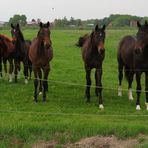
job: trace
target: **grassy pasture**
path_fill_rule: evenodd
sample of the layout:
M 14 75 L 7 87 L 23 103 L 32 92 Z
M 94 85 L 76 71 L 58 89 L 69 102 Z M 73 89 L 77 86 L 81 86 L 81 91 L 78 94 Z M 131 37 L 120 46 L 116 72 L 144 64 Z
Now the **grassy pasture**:
M 39 96 L 39 103 L 33 103 L 33 80 L 31 80 L 27 86 L 24 83 L 23 73 L 21 73 L 21 78 L 16 85 L 14 82 L 10 84 L 5 80 L 0 78 L 0 143 L 0 147 L 13 147 L 21 146 L 30 147 L 32 143 L 42 140 L 48 141 L 55 140 L 61 144 L 70 142 L 74 142 L 84 137 L 88 137 L 98 135 L 115 135 L 120 138 L 126 138 L 131 136 L 135 136 L 141 133 L 144 134 L 148 134 L 148 113 L 145 108 L 145 94 L 142 92 L 141 99 L 141 111 L 135 111 L 135 100 L 132 102 L 128 102 L 127 91 L 124 91 L 122 97 L 117 97 L 118 78 L 117 67 L 116 52 L 119 40 L 125 35 L 134 35 L 137 30 L 106 30 L 106 41 L 105 45 L 106 49 L 106 55 L 103 66 L 103 94 L 105 110 L 101 112 L 98 108 L 97 100 L 93 86 L 91 89 L 91 103 L 89 104 L 85 103 L 84 93 L 85 87 L 85 72 L 83 66 L 83 62 L 81 58 L 81 50 L 75 46 L 75 44 L 80 36 L 91 31 L 65 30 L 52 30 L 51 33 L 52 42 L 53 42 L 54 57 L 51 63 L 51 71 L 49 75 L 49 91 L 47 94 L 47 102 L 43 104 L 41 96 Z M 26 39 L 32 39 L 37 35 L 37 30 L 24 30 L 23 32 Z M 10 36 L 10 31 L 6 30 L 1 30 L 0 33 Z M 92 85 L 95 86 L 94 75 L 94 69 L 92 72 Z M 123 88 L 127 90 L 127 82 L 123 79 Z M 144 79 L 141 84 L 144 91 Z M 135 89 L 135 81 L 132 88 Z M 136 98 L 135 92 L 133 97 Z

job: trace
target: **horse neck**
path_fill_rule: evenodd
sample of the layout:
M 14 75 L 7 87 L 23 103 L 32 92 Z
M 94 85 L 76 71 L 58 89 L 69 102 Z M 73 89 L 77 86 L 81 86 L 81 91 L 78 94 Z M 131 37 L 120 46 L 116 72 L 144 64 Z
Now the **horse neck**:
M 41 38 L 39 37 L 37 37 L 38 41 L 37 46 L 37 51 L 38 55 L 42 56 L 45 52 L 45 49 L 44 44 Z
M 98 52 L 97 46 L 92 42 L 91 38 L 90 37 L 89 45 L 89 49 L 92 55 L 93 54 L 97 54 Z

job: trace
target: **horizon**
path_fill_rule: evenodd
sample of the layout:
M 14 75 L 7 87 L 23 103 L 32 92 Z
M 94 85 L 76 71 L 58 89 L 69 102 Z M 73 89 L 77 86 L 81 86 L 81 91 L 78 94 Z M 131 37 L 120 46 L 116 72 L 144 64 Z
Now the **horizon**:
M 95 18 L 83 19 L 80 20 L 84 21 L 91 20 L 92 19 L 93 20 L 98 19 L 99 20 L 110 17 L 112 15 L 123 15 L 121 16 L 127 15 L 139 17 L 145 18 L 143 17 L 148 17 L 148 16 L 140 16 L 128 14 L 120 14 L 116 13 L 118 14 L 111 14 L 108 16 L 106 16 L 102 18 Z M 54 22 L 55 19 L 63 19 L 65 17 L 68 19 L 67 20 L 70 20 L 71 17 L 75 19 L 76 20 L 81 18 L 75 18 L 72 16 L 69 18 L 68 18 L 65 16 L 63 18 L 56 18 L 52 21 L 49 22 Z M 27 22 L 31 22 L 32 20 L 33 19 L 35 18 L 32 18 L 31 20 L 28 20 L 28 17 L 24 14 L 14 14 L 12 17 L 15 15 L 25 15 L 27 18 Z M 3 21 L 4 20 L 0 20 L 0 22 L 9 22 L 9 20 Z M 35 20 L 38 21 L 36 20 L 41 18 L 36 18 Z M 47 21 L 49 21 L 48 19 Z M 9 17 L 9 19 L 10 19 L 10 18 Z M 42 23 L 42 20 L 41 21 Z

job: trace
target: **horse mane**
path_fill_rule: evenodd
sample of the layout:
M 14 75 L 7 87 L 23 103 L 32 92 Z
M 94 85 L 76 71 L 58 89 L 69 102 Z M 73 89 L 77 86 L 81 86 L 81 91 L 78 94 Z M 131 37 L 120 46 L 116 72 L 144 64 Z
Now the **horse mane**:
M 26 41 L 24 39 L 23 32 L 22 34 L 21 30 L 19 30 L 19 35 L 22 42 Z
M 40 37 L 36 37 L 38 38 L 37 50 L 37 54 L 42 56 L 45 50 L 44 49 L 44 44 L 42 40 L 41 41 Z

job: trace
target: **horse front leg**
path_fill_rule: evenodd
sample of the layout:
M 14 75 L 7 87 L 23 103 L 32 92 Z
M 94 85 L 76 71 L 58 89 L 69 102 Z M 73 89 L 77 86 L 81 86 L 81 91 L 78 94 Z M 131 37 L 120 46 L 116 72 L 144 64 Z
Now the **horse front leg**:
M 88 104 L 90 101 L 90 93 L 91 79 L 91 70 L 90 69 L 86 69 L 86 86 L 85 95 L 87 99 Z
M 46 100 L 46 93 L 48 90 L 48 79 L 49 69 L 49 65 L 48 65 L 46 66 L 45 66 L 44 70 L 44 74 L 43 87 L 43 102 L 47 101 Z
M 15 81 L 16 82 L 17 82 L 17 78 L 18 70 L 18 62 L 15 58 L 14 62 L 15 68 L 14 69 Z
M 136 109 L 137 110 L 141 110 L 140 104 L 140 100 L 141 88 L 141 73 L 142 72 L 138 71 L 136 73 L 136 80 L 137 86 L 136 90 L 137 96 Z
M 34 101 L 37 102 L 37 95 L 38 81 L 37 77 L 38 73 L 38 68 L 36 67 L 33 68 L 34 74 Z
M 145 85 L 146 97 L 146 104 L 145 102 L 146 106 L 146 110 L 148 110 L 148 72 L 146 72 L 145 75 Z
M 23 61 L 24 67 L 24 72 L 25 80 L 25 84 L 28 84 L 28 63 L 26 57 Z
M 38 71 L 39 81 L 40 84 L 39 85 L 39 95 L 43 94 L 42 93 L 42 73 L 41 68 L 38 68 L 39 73 Z
M 13 66 L 13 59 L 9 59 L 9 64 L 10 62 L 9 69 L 9 82 L 12 82 L 12 78 Z
M 104 109 L 102 97 L 102 84 L 101 80 L 102 76 L 102 67 L 101 69 L 97 69 L 95 73 L 97 74 L 95 74 L 96 76 L 96 89 L 98 93 L 98 97 L 99 107 L 100 109 Z

